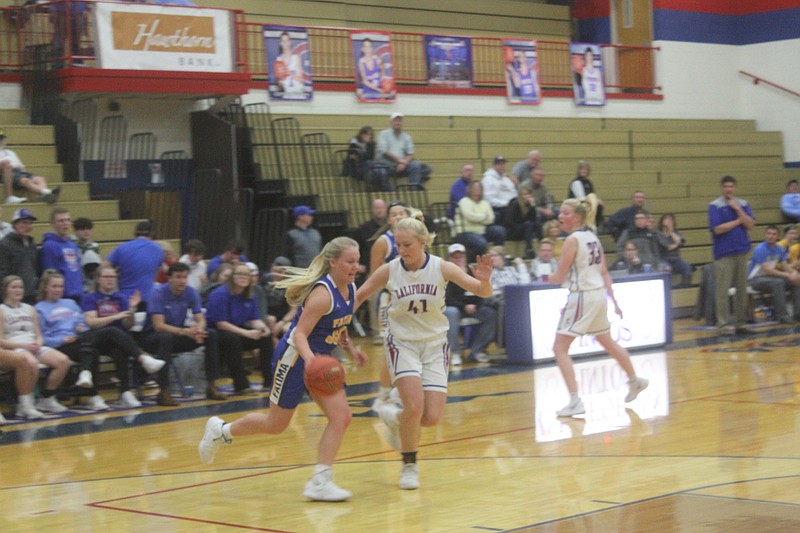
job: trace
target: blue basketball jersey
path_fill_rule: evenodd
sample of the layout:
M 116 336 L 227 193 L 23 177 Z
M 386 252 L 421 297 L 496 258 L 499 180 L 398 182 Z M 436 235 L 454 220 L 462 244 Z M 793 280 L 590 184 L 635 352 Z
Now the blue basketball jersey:
M 329 274 L 317 281 L 315 285 L 323 285 L 331 295 L 332 305 L 328 313 L 322 316 L 308 337 L 310 348 L 315 353 L 330 354 L 339 341 L 342 335 L 346 333 L 347 328 L 352 320 L 356 287 L 352 282 L 348 287 L 348 296 L 346 300 L 337 288 Z M 294 346 L 293 337 L 295 327 L 305 308 L 301 305 L 285 337 L 290 345 Z

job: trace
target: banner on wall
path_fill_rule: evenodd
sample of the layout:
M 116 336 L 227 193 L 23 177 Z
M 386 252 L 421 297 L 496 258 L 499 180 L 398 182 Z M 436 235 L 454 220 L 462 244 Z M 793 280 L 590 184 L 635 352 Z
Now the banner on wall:
M 505 73 L 507 89 L 507 97 L 510 104 L 539 104 L 541 100 L 541 92 L 539 82 L 539 67 L 537 42 L 528 40 L 503 40 Z
M 579 43 L 570 43 L 570 62 L 573 79 L 574 100 L 576 104 L 588 106 L 604 106 L 606 102 L 606 96 L 603 71 L 602 58 L 599 44 Z
M 394 68 L 390 37 L 389 32 L 365 31 L 358 30 L 350 32 L 351 44 L 354 61 L 356 85 L 356 95 L 359 102 L 380 103 L 392 102 L 396 101 L 396 88 L 394 78 Z
M 469 88 L 473 86 L 471 39 L 462 37 L 438 36 L 426 35 L 424 41 L 429 85 L 462 88 Z
M 263 30 L 267 64 L 269 96 L 273 100 L 311 100 L 313 96 L 313 87 L 310 52 L 307 28 L 301 27 L 274 25 L 264 25 Z
M 184 72 L 234 72 L 233 25 L 230 11 L 212 9 L 175 7 L 140 4 L 95 2 L 93 6 L 96 34 L 96 52 L 99 68 L 133 70 L 164 70 Z

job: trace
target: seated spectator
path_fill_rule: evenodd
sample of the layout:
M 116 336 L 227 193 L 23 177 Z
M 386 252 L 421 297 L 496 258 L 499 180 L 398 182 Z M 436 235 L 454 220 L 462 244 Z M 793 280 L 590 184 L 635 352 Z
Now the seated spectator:
M 491 206 L 483 197 L 483 189 L 480 182 L 475 181 L 470 184 L 467 195 L 459 201 L 455 222 L 455 227 L 457 234 L 455 240 L 465 246 L 467 250 L 467 261 L 474 261 L 476 256 L 485 253 L 489 241 L 498 244 L 504 244 L 506 236 L 506 231 L 504 227 L 495 223 L 495 213 Z
M 50 189 L 45 178 L 25 171 L 25 167 L 16 153 L 5 146 L 6 140 L 5 130 L 0 129 L 0 170 L 2 174 L 5 191 L 5 204 L 17 204 L 27 201 L 27 198 L 14 195 L 14 189 L 24 189 L 40 195 L 41 200 L 48 203 L 53 203 L 57 201 L 61 190 L 60 186 Z
M 597 210 L 594 219 L 585 221 L 589 227 L 593 226 L 602 227 L 604 221 L 603 214 L 603 210 L 604 204 L 595 190 L 592 183 L 588 178 L 591 173 L 591 167 L 588 162 L 581 160 L 578 164 L 577 176 L 572 181 L 569 186 L 567 197 L 582 200 L 586 199 L 590 194 L 594 194 L 597 199 Z
M 80 254 L 81 264 L 83 268 L 83 292 L 88 292 L 93 289 L 95 272 L 102 262 L 99 244 L 93 240 L 93 221 L 85 217 L 80 217 L 73 221 L 73 226 L 74 234 L 72 237 L 78 247 Z
M 270 274 L 264 286 L 267 298 L 268 306 L 267 326 L 271 329 L 273 339 L 273 343 L 276 347 L 282 336 L 289 330 L 298 310 L 298 306 L 292 305 L 287 301 L 285 293 L 286 289 L 276 287 L 276 283 L 285 278 L 285 268 L 291 266 L 290 260 L 282 256 L 278 256 L 273 262 L 271 267 Z
M 113 267 L 106 265 L 98 268 L 94 289 L 83 296 L 81 307 L 85 322 L 92 332 L 93 344 L 99 352 L 112 358 L 115 364 L 115 374 L 120 384 L 120 402 L 123 406 L 133 408 L 142 406 L 136 394 L 131 388 L 128 360 L 136 360 L 147 374 L 155 374 L 165 365 L 165 361 L 156 359 L 142 351 L 129 332 L 134 325 L 134 311 L 138 306 L 140 298 L 138 291 L 126 298 L 117 289 L 117 272 Z
M 65 207 L 57 207 L 51 210 L 50 223 L 55 232 L 46 232 L 43 237 L 43 241 L 39 256 L 39 263 L 42 271 L 52 269 L 60 273 L 64 278 L 65 286 L 64 295 L 78 303 L 83 293 L 83 271 L 81 263 L 81 255 L 78 247 L 69 236 L 72 225 L 70 213 Z
M 22 279 L 15 275 L 5 276 L 2 283 L 3 303 L 0 307 L 0 348 L 21 353 L 26 359 L 33 358 L 51 369 L 41 390 L 41 397 L 34 406 L 33 393 L 20 393 L 16 415 L 22 418 L 33 419 L 42 417 L 42 412 L 59 413 L 66 411 L 67 407 L 61 404 L 56 397 L 57 390 L 63 382 L 71 365 L 69 357 L 57 350 L 45 346 L 39 325 L 38 315 L 34 307 L 22 301 L 25 293 L 25 288 Z
M 305 205 L 295 206 L 292 212 L 294 223 L 293 227 L 287 231 L 284 242 L 284 256 L 288 257 L 294 266 L 300 268 L 307 268 L 310 263 L 322 249 L 322 237 L 318 230 L 312 227 L 315 210 Z
M 769 225 L 765 231 L 765 240 L 755 247 L 752 254 L 748 279 L 748 283 L 754 290 L 771 294 L 776 316 L 779 321 L 784 324 L 794 324 L 800 320 L 800 273 L 788 267 L 786 251 L 778 244 L 779 230 L 776 225 Z M 786 296 L 787 290 L 792 295 L 794 318 L 789 313 L 786 302 Z
M 35 306 L 39 319 L 44 345 L 56 349 L 79 364 L 79 374 L 75 385 L 86 390 L 89 400 L 85 406 L 91 411 L 103 411 L 109 408 L 95 386 L 99 376 L 99 354 L 93 344 L 89 329 L 84 320 L 81 310 L 73 299 L 63 298 L 65 285 L 63 275 L 51 269 L 44 272 L 40 281 L 40 300 Z M 121 365 L 127 373 L 127 360 Z
M 183 263 L 190 267 L 190 271 L 188 280 L 188 284 L 196 290 L 200 290 L 207 280 L 207 262 L 203 259 L 206 249 L 204 243 L 197 239 L 192 239 L 186 242 L 184 249 L 184 254 L 179 258 L 179 262 Z
M 662 261 L 668 264 L 673 274 L 677 274 L 681 275 L 681 283 L 677 288 L 688 287 L 691 285 L 691 277 L 694 270 L 694 267 L 680 257 L 680 248 L 685 244 L 685 240 L 681 233 L 675 228 L 675 215 L 671 213 L 666 213 L 660 218 L 659 225 L 659 229 L 656 233 L 656 237 L 660 250 L 660 257 Z
M 0 280 L 10 275 L 16 275 L 21 277 L 25 291 L 23 301 L 32 305 L 36 303 L 36 288 L 38 284 L 38 251 L 34 240 L 32 236 L 33 224 L 37 219 L 29 208 L 19 208 L 12 214 L 12 232 L 5 236 L 0 242 Z
M 559 259 L 565 238 L 562 231 L 558 220 L 552 220 L 545 223 L 543 227 L 543 234 L 545 239 L 549 239 L 553 244 L 553 258 L 557 260 Z
M 623 271 L 632 274 L 643 273 L 643 264 L 641 259 L 639 256 L 639 248 L 635 241 L 626 241 L 623 246 L 623 251 L 621 255 L 613 265 L 610 270 L 613 271 Z
M 376 145 L 374 139 L 374 132 L 372 127 L 368 126 L 363 126 L 359 131 L 356 136 L 349 140 L 348 150 L 343 169 L 342 175 L 351 177 L 359 181 L 363 181 L 371 185 L 372 183 L 372 168 L 374 164 L 375 152 Z
M 530 263 L 530 273 L 532 281 L 544 282 L 548 282 L 549 276 L 555 272 L 559 262 L 554 258 L 554 242 L 548 238 L 540 240 L 536 258 Z
M 634 191 L 631 205 L 625 207 L 612 214 L 605 222 L 605 227 L 615 241 L 618 240 L 623 231 L 634 227 L 634 219 L 635 215 L 639 210 L 644 209 L 646 201 L 645 193 L 641 191 Z
M 205 306 L 210 295 L 216 288 L 227 283 L 232 275 L 235 265 L 231 263 L 222 263 L 208 279 L 199 292 L 202 304 Z
M 223 263 L 239 264 L 239 262 L 248 262 L 249 260 L 243 253 L 243 244 L 237 240 L 232 240 L 227 243 L 223 252 L 219 255 L 209 260 L 206 275 L 210 279 L 215 270 Z
M 495 221 L 499 224 L 505 224 L 505 212 L 511 200 L 517 197 L 519 182 L 514 178 L 509 177 L 505 172 L 506 160 L 504 156 L 496 156 L 493 161 L 493 167 L 485 171 L 480 183 L 483 187 L 483 198 L 490 203 L 495 212 Z
M 644 265 L 650 265 L 653 270 L 667 270 L 668 268 L 665 263 L 661 260 L 660 253 L 660 247 L 655 232 L 648 228 L 649 213 L 644 210 L 640 210 L 635 216 L 634 221 L 634 226 L 632 229 L 623 231 L 617 243 L 617 252 L 618 256 L 622 257 L 624 244 L 632 240 L 636 243 L 639 253 L 639 257 Z
M 163 249 L 163 261 L 156 276 L 156 283 L 161 284 L 168 282 L 168 271 L 170 266 L 178 261 L 178 256 L 171 244 L 167 241 L 157 241 L 157 244 Z
M 17 417 L 32 419 L 41 418 L 45 415 L 34 407 L 33 400 L 34 389 L 38 381 L 39 372 L 37 360 L 31 353 L 21 350 L 0 349 L 0 370 L 14 372 L 14 386 L 18 399 Z M 0 426 L 7 423 L 5 417 L 0 412 Z
M 541 167 L 533 169 L 529 178 L 520 183 L 520 188 L 529 188 L 535 200 L 535 205 L 539 224 L 535 229 L 537 238 L 542 239 L 542 232 L 541 225 L 550 220 L 554 220 L 558 218 L 559 209 L 552 194 L 544 183 L 545 172 Z
M 228 283 L 215 289 L 209 297 L 207 308 L 208 323 L 218 332 L 221 357 L 227 361 L 234 381 L 234 387 L 237 394 L 254 394 L 242 365 L 242 352 L 246 350 L 258 350 L 264 390 L 272 386 L 272 357 L 274 350 L 270 330 L 263 320 L 254 296 L 254 287 L 251 273 L 246 265 L 240 264 L 235 267 L 232 276 Z
M 450 191 L 450 204 L 448 208 L 447 215 L 448 219 L 454 220 L 458 203 L 462 198 L 466 196 L 469 184 L 472 180 L 474 173 L 474 166 L 469 163 L 462 165 L 462 170 L 460 176 L 452 183 Z
M 491 259 L 493 268 L 492 274 L 490 280 L 492 284 L 493 292 L 493 303 L 498 309 L 503 299 L 504 292 L 503 288 L 507 285 L 529 284 L 531 280 L 530 274 L 524 262 L 520 257 L 514 258 L 511 265 L 506 265 L 505 249 L 501 246 L 495 246 L 489 249 L 488 255 Z
M 528 152 L 527 158 L 514 164 L 510 174 L 517 179 L 518 183 L 522 184 L 525 180 L 530 179 L 533 170 L 540 167 L 541 163 L 541 154 L 539 150 L 532 150 Z
M 787 225 L 784 230 L 784 237 L 778 244 L 787 252 L 789 265 L 791 268 L 800 269 L 800 242 L 798 242 L 798 228 L 794 225 Z
M 535 206 L 536 202 L 529 184 L 520 187 L 518 196 L 511 200 L 505 212 L 505 227 L 507 232 L 506 236 L 508 240 L 521 240 L 525 242 L 526 250 L 526 257 L 531 259 L 536 256 L 533 247 L 533 238 L 537 230 L 541 233 L 541 226 L 539 213 Z
M 390 191 L 394 188 L 389 181 L 389 176 L 400 177 L 408 177 L 410 190 L 423 190 L 422 183 L 428 179 L 431 171 L 429 166 L 420 162 L 415 159 L 415 149 L 412 136 L 403 131 L 404 114 L 396 112 L 390 116 L 391 127 L 383 130 L 378 134 L 374 174 L 381 180 L 380 189 Z M 381 174 L 380 169 L 389 170 L 385 177 Z
M 192 351 L 203 346 L 207 387 L 206 395 L 208 399 L 221 400 L 226 399 L 216 388 L 215 383 L 219 359 L 218 345 L 218 337 L 215 331 L 206 329 L 206 318 L 201 308 L 199 294 L 188 285 L 189 266 L 176 261 L 170 268 L 168 282 L 155 288 L 152 292 L 152 298 L 147 310 L 148 316 L 148 325 L 140 337 L 140 342 L 143 348 L 169 364 L 173 354 Z M 158 372 L 157 382 L 160 390 L 156 400 L 158 405 L 167 406 L 175 406 L 179 403 L 169 393 L 169 366 L 167 365 Z M 240 357 L 236 367 L 237 360 L 233 362 L 232 374 L 243 372 Z M 231 369 L 231 361 L 227 362 Z
M 786 222 L 796 223 L 800 223 L 800 187 L 796 179 L 790 179 L 786 185 L 786 193 L 781 196 L 781 209 Z
M 449 320 L 448 340 L 451 356 L 451 364 L 457 366 L 462 364 L 461 350 L 459 341 L 460 327 L 460 321 L 464 318 L 474 318 L 479 322 L 473 326 L 474 330 L 469 358 L 475 362 L 485 363 L 489 362 L 489 358 L 485 351 L 489 344 L 497 337 L 497 311 L 482 298 L 467 292 L 455 283 L 447 283 L 445 298 L 445 314 Z M 469 272 L 467 265 L 465 246 L 456 242 L 448 247 L 448 260 L 460 267 L 464 272 Z
M 245 263 L 245 265 L 249 270 L 251 274 L 251 285 L 253 288 L 254 297 L 257 303 L 260 315 L 266 324 L 268 313 L 268 305 L 266 291 L 260 282 L 261 280 L 260 270 L 257 264 L 250 262 Z

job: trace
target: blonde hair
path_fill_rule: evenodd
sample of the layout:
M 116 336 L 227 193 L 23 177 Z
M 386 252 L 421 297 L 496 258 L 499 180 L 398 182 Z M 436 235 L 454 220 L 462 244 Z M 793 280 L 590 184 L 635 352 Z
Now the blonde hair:
M 39 300 L 46 300 L 47 294 L 47 288 L 50 282 L 55 279 L 64 279 L 64 276 L 58 271 L 54 269 L 46 269 L 43 273 L 39 283 L 39 292 L 38 296 Z
M 596 195 L 590 193 L 584 200 L 580 200 L 573 198 L 564 200 L 562 205 L 571 207 L 575 213 L 589 229 L 596 232 L 595 221 L 596 212 L 598 204 L 598 199 Z
M 285 297 L 290 305 L 301 305 L 318 281 L 330 272 L 330 260 L 337 260 L 349 247 L 359 248 L 358 242 L 348 237 L 337 237 L 326 244 L 322 250 L 311 262 L 308 268 L 284 267 L 285 278 L 275 283 L 275 287 L 286 289 Z
M 399 221 L 396 228 L 396 232 L 398 232 L 402 229 L 410 232 L 422 241 L 426 249 L 430 248 L 436 236 L 436 233 L 429 233 L 424 221 L 424 215 L 422 211 L 410 207 L 410 216 Z
M 255 284 L 252 279 L 252 273 L 245 263 L 237 263 L 232 270 L 231 275 L 225 284 L 229 289 L 231 295 L 233 295 L 236 287 L 235 278 L 237 268 L 243 267 L 247 269 L 248 279 L 248 285 L 242 293 L 242 297 L 248 300 L 252 298 L 255 291 Z
M 2 296 L 4 300 L 6 296 L 8 288 L 13 281 L 18 281 L 22 282 L 24 290 L 24 280 L 20 276 L 16 275 L 9 275 L 3 278 L 2 285 Z

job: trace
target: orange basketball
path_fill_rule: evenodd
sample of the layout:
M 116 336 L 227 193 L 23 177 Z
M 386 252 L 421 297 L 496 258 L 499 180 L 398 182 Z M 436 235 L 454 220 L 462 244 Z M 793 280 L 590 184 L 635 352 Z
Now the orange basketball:
M 515 57 L 515 53 L 513 48 L 509 47 L 504 47 L 504 52 L 505 62 L 510 63 L 514 61 Z
M 333 394 L 337 392 L 343 388 L 345 381 L 345 370 L 342 364 L 338 360 L 331 356 L 320 355 L 316 357 L 311 364 L 306 366 L 304 374 L 304 382 L 306 387 L 313 396 L 325 396 Z
M 393 93 L 395 89 L 393 79 L 391 78 L 384 77 L 381 82 L 381 88 L 383 93 L 388 94 Z
M 283 80 L 289 76 L 289 70 L 285 63 L 279 59 L 275 61 L 273 69 L 275 75 L 279 80 Z

